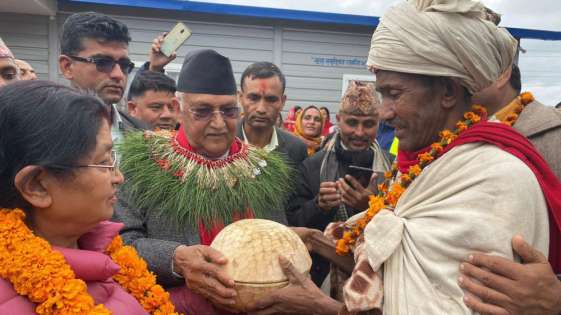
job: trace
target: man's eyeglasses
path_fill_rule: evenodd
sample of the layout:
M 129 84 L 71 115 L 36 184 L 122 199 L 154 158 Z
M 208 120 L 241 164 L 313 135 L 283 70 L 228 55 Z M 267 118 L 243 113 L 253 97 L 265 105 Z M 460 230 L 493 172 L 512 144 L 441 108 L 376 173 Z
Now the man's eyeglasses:
M 115 60 L 109 57 L 99 57 L 97 56 L 85 58 L 77 56 L 67 56 L 70 58 L 77 61 L 82 62 L 91 63 L 95 64 L 97 71 L 106 73 L 110 73 L 113 69 L 116 64 L 118 64 L 123 72 L 123 73 L 130 74 L 136 65 L 128 58 L 124 58 L 117 60 Z
M 118 168 L 118 157 L 116 151 L 112 150 L 111 153 L 111 164 L 98 164 L 76 165 L 63 165 L 61 164 L 49 165 L 50 167 L 59 168 L 98 168 L 107 169 L 114 173 L 117 168 Z
M 203 108 L 187 109 L 193 116 L 195 120 L 206 121 L 210 120 L 214 115 L 216 113 L 220 114 L 223 119 L 237 119 L 240 114 L 240 108 L 235 106 L 224 108 L 221 110 L 213 110 L 210 108 Z

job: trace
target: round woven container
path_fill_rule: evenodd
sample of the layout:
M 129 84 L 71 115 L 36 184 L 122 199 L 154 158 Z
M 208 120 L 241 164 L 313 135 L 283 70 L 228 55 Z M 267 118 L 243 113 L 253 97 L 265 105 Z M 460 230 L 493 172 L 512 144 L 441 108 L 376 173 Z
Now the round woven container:
M 235 222 L 225 227 L 215 238 L 210 246 L 221 252 L 228 260 L 226 267 L 227 272 L 236 284 L 235 288 L 237 292 L 236 303 L 233 308 L 240 311 L 247 311 L 249 306 L 264 296 L 273 291 L 288 285 L 288 279 L 284 274 L 278 262 L 279 254 L 290 260 L 297 270 L 303 273 L 309 272 L 311 265 L 311 258 L 306 247 L 297 234 L 287 227 L 281 224 L 272 221 L 260 219 L 243 219 Z

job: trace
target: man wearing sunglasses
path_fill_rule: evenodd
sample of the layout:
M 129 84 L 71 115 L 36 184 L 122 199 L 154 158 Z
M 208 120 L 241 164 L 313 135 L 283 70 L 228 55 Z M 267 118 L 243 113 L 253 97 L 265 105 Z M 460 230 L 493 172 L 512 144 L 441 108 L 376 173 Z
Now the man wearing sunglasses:
M 235 300 L 234 282 L 225 271 L 226 260 L 222 254 L 208 246 L 221 229 L 230 222 L 245 218 L 262 217 L 286 224 L 283 206 L 290 184 L 291 171 L 280 154 L 248 145 L 235 136 L 240 113 L 236 95 L 237 89 L 230 60 L 212 50 L 196 50 L 187 55 L 178 78 L 177 93 L 181 110 L 181 126 L 178 131 L 147 131 L 126 136 L 121 146 L 122 159 L 121 170 L 127 179 L 116 210 L 116 219 L 126 224 L 121 234 L 125 243 L 133 245 L 156 274 L 161 284 L 168 288 L 175 303 L 186 303 L 193 314 L 216 314 L 214 307 L 226 308 Z M 180 309 L 184 308 L 182 304 L 176 305 Z
M 63 26 L 61 41 L 61 54 L 59 58 L 59 66 L 62 74 L 77 88 L 94 93 L 101 98 L 108 107 L 112 118 L 112 135 L 114 140 L 121 137 L 123 132 L 136 129 L 146 129 L 147 125 L 118 110 L 115 104 L 121 101 L 126 87 L 128 76 L 135 67 L 128 56 L 128 46 L 131 39 L 126 25 L 105 15 L 92 12 L 74 14 L 67 18 Z

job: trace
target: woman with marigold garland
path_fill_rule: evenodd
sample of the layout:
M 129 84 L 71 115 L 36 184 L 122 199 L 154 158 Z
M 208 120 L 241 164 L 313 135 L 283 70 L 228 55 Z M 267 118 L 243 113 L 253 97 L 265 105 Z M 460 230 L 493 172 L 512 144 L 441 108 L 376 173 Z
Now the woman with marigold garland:
M 43 81 L 22 81 L 0 89 L 0 206 L 0 314 L 175 314 L 167 293 L 155 283 L 155 277 L 146 269 L 146 265 L 131 248 L 123 247 L 118 234 L 123 224 L 106 221 L 111 218 L 116 197 L 116 187 L 124 181 L 118 168 L 111 137 L 109 116 L 102 102 L 93 96 L 84 95 L 70 88 Z

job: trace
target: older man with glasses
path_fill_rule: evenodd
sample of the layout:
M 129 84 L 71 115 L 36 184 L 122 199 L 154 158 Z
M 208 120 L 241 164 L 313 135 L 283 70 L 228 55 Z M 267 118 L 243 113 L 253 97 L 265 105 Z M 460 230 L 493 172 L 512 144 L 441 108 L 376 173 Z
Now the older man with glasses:
M 86 91 L 94 93 L 102 99 L 110 112 L 112 123 L 112 136 L 114 141 L 122 136 L 124 131 L 128 131 L 136 129 L 148 129 L 147 125 L 140 121 L 119 110 L 115 105 L 121 101 L 126 87 L 128 76 L 135 66 L 128 56 L 128 46 L 131 39 L 126 25 L 108 16 L 92 12 L 73 14 L 64 22 L 61 39 L 61 54 L 59 58 L 59 67 L 64 77 L 70 81 L 73 86 Z
M 179 309 L 183 309 L 180 303 L 185 303 L 193 314 L 213 314 L 233 303 L 236 292 L 233 288 L 234 282 L 224 271 L 225 257 L 208 246 L 224 226 L 238 219 L 258 217 L 271 219 L 283 223 L 287 222 L 282 207 L 290 180 L 290 170 L 278 153 L 269 152 L 246 144 L 235 136 L 240 113 L 236 95 L 236 85 L 229 59 L 212 50 L 196 50 L 187 55 L 178 79 L 177 92 L 181 110 L 181 126 L 178 131 L 146 131 L 142 133 L 131 133 L 125 137 L 121 147 L 122 161 L 120 167 L 128 181 L 123 187 L 115 217 L 126 225 L 122 233 L 125 242 L 134 246 L 158 277 L 158 281 L 170 290 L 173 299 Z

